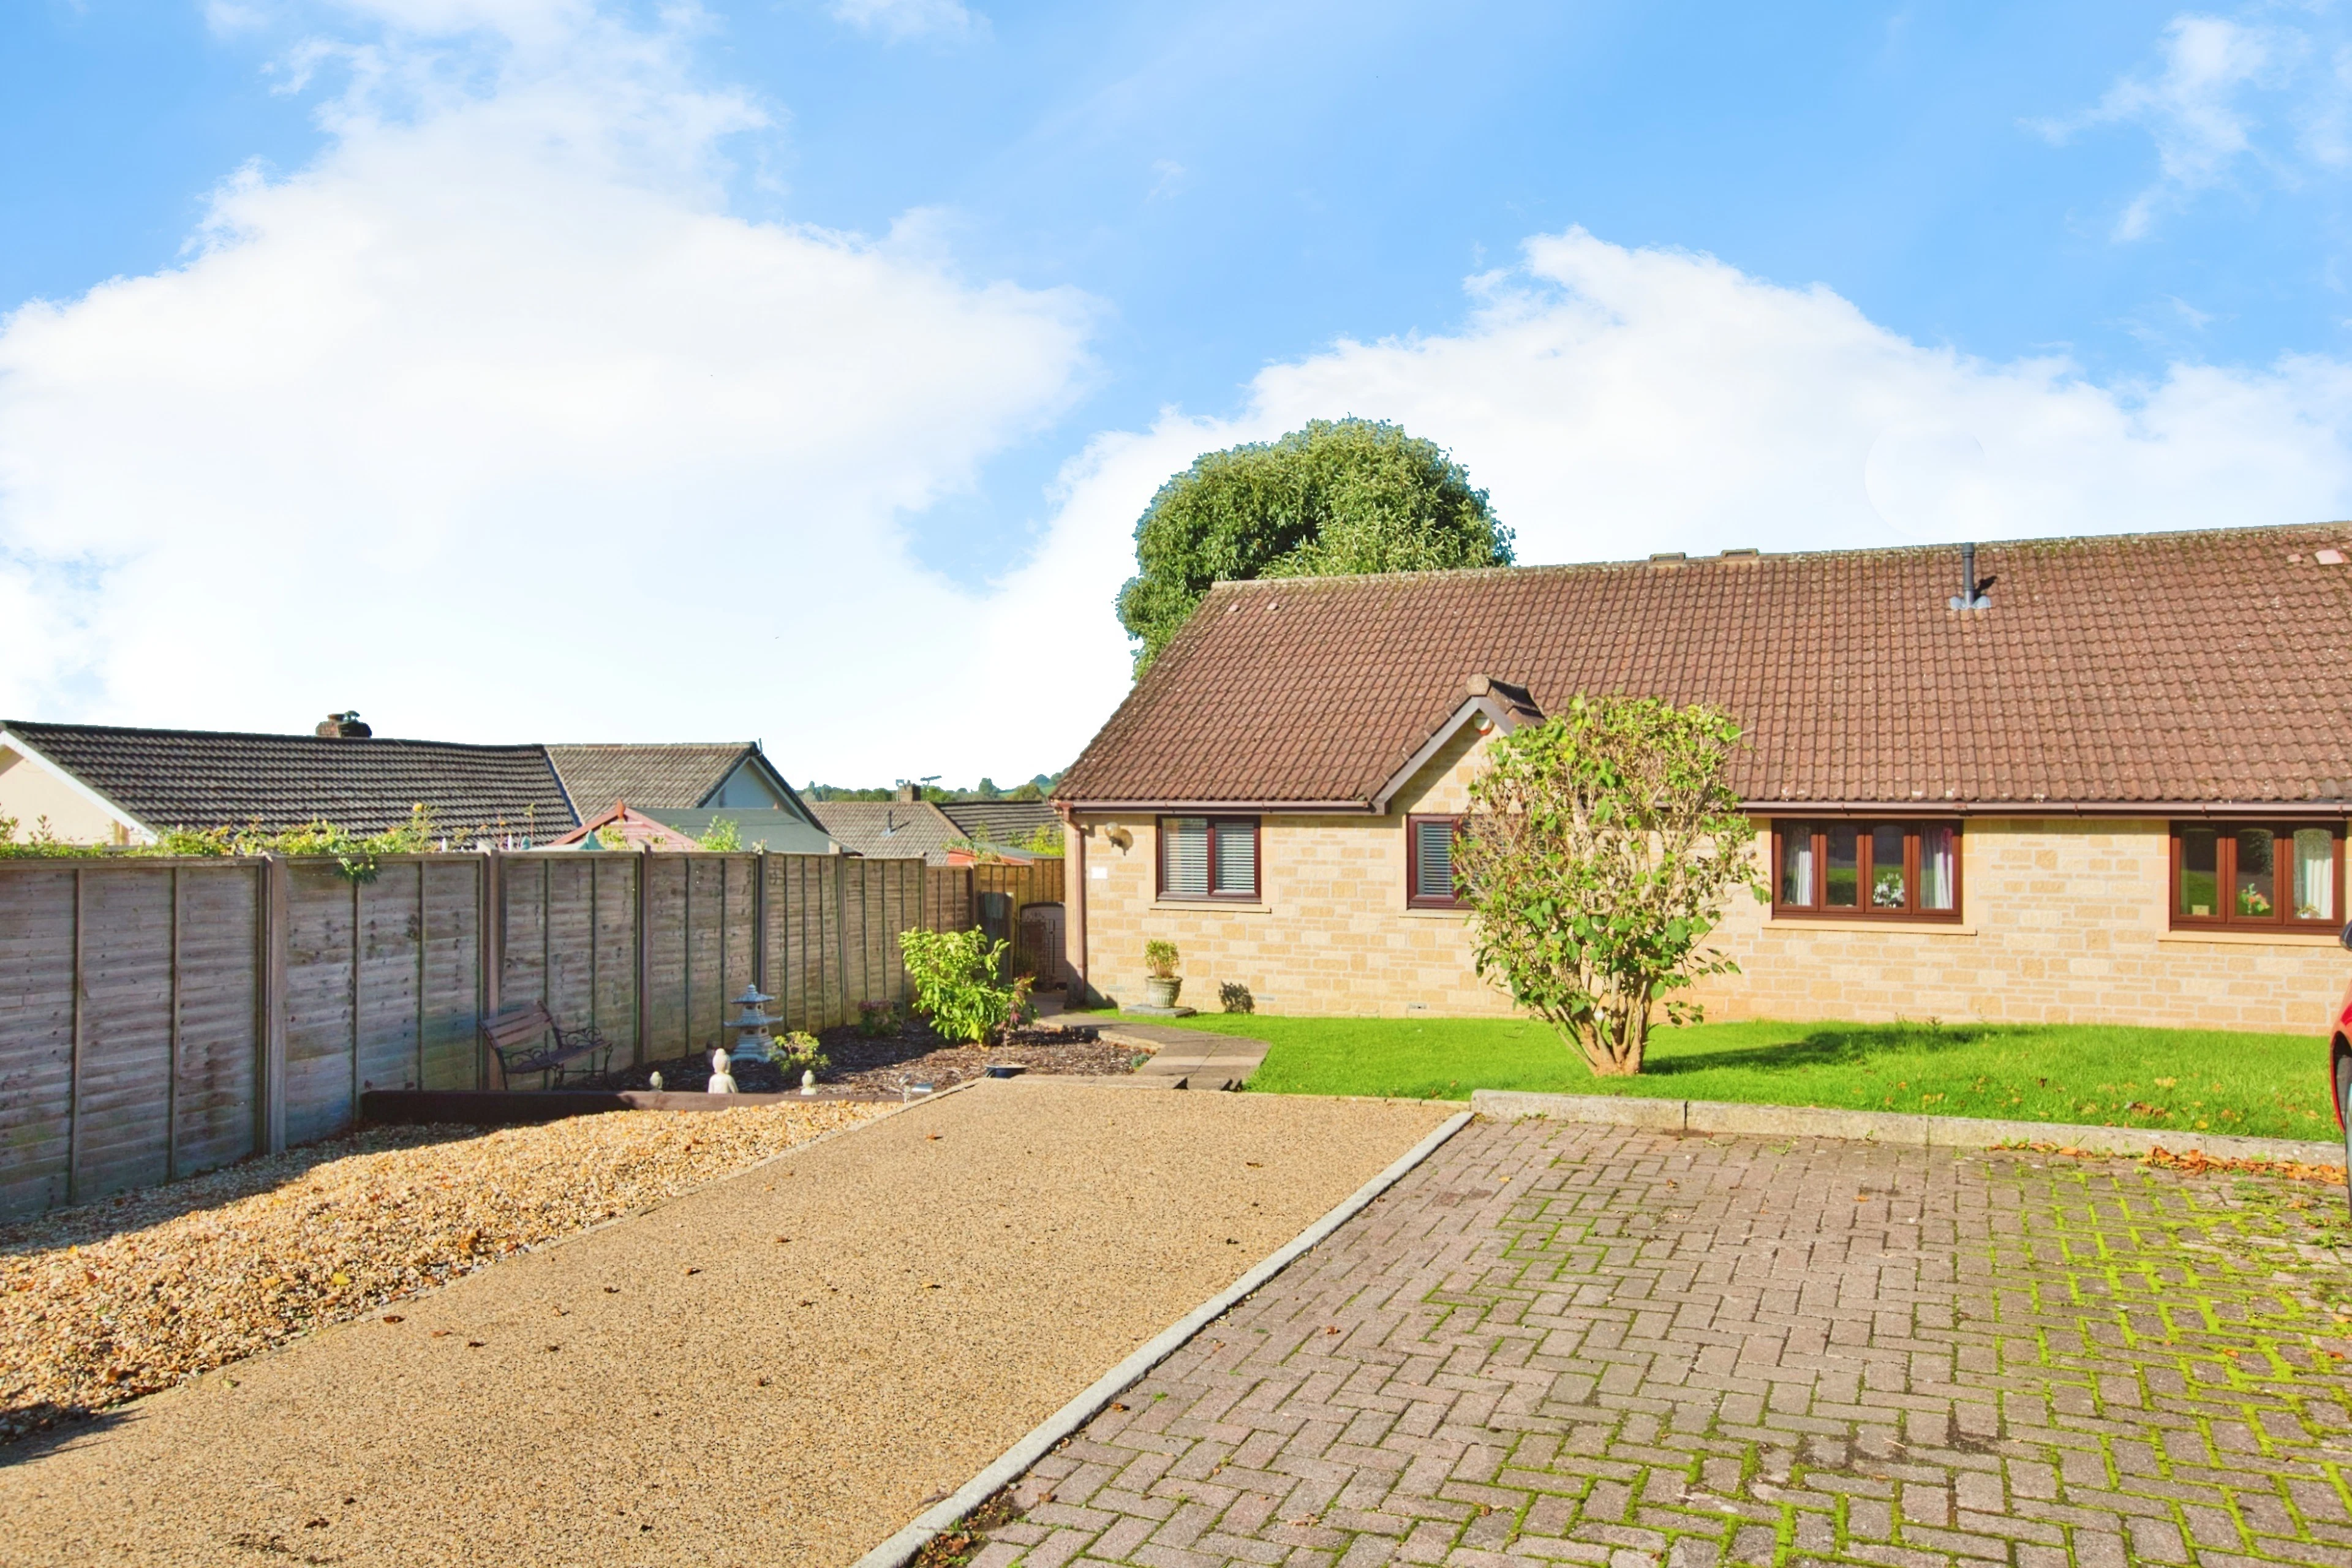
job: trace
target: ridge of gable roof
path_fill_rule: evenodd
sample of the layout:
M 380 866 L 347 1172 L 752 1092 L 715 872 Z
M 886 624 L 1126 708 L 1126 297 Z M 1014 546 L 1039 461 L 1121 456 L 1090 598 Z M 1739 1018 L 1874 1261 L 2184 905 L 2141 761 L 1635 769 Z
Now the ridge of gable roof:
M 1961 552 L 1948 545 L 1219 584 L 1073 763 L 1055 798 L 1078 808 L 1231 805 L 1270 810 L 1373 810 L 1379 789 L 1460 703 L 1466 671 L 1508 672 L 1546 710 L 1580 692 L 1625 691 L 1725 707 L 1747 732 L 1733 783 L 1750 802 L 1895 803 L 1959 809 L 1992 804 L 2315 802 L 2352 799 L 2352 565 L 2320 564 L 2315 552 L 2352 552 L 2352 523 L 1990 542 L 1978 545 L 1978 576 L 1991 579 L 1989 610 L 1951 610 Z

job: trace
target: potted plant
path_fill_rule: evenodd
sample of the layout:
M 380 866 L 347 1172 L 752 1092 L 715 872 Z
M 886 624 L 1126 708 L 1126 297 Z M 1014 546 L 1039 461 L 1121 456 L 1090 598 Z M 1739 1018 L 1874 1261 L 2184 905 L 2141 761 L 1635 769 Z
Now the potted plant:
M 1182 983 L 1175 972 L 1179 952 L 1173 942 L 1152 938 L 1144 946 L 1147 1004 L 1154 1008 L 1173 1008 Z

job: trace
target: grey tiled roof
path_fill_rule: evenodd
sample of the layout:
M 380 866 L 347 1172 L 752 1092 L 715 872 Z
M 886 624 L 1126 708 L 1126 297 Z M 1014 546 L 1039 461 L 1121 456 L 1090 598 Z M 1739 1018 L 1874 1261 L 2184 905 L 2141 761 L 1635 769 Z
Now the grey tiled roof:
M 2352 789 L 2352 523 L 1987 543 L 1975 560 L 1990 607 L 1952 611 L 1961 572 L 1957 546 L 1242 583 L 1217 585 L 1067 773 L 1055 794 L 1070 803 L 1231 802 L 1364 804 L 1455 710 L 1473 676 L 1521 684 L 1546 712 L 1580 693 L 1622 692 L 1721 705 L 1744 729 L 1733 783 L 1748 802 L 1952 803 L 1956 805 L 2349 801 Z
M 964 836 L 936 805 L 927 802 L 813 801 L 808 803 L 828 833 L 848 851 L 874 858 L 923 858 L 931 864 L 946 864 L 948 846 Z
M 407 821 L 415 804 L 427 806 L 438 825 L 454 832 L 502 831 L 540 843 L 571 829 L 577 822 L 543 748 L 538 744 L 483 746 L 379 737 L 350 738 L 106 727 L 6 721 L 5 730 L 150 828 L 240 826 L 255 822 L 275 830 L 321 819 L 354 832 L 376 833 Z
M 936 803 L 964 837 L 1003 844 L 1013 844 L 1031 837 L 1040 827 L 1058 825 L 1058 815 L 1051 804 L 1044 801 L 965 801 Z
M 699 806 L 755 748 L 748 742 L 551 744 L 545 748 L 578 810 L 592 819 L 621 801 L 638 808 Z

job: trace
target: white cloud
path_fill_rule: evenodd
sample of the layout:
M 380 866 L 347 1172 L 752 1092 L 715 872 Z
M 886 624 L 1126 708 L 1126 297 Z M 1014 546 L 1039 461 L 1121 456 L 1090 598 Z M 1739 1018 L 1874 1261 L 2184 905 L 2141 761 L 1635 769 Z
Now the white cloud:
M 964 37 L 985 25 L 983 21 L 957 0 L 833 0 L 830 12 L 835 18 L 864 30 L 881 34 L 894 41 L 926 36 Z
M 2314 173 L 2332 173 L 2352 164 L 2352 133 L 2347 133 L 2345 105 L 2352 81 L 2352 48 L 2330 6 L 2302 7 L 2302 26 L 2278 20 L 2278 7 L 2258 5 L 2233 17 L 2193 13 L 2178 14 L 2163 28 L 2153 68 L 2126 74 L 2113 84 L 2095 108 L 2078 115 L 2035 125 L 2054 142 L 2063 143 L 2084 129 L 2133 125 L 2148 134 L 2158 156 L 2157 177 L 2127 201 L 2114 225 L 2114 238 L 2132 241 L 2150 235 L 2160 215 L 2182 208 L 2199 194 L 2236 184 L 2249 164 L 2290 187 Z
M 1064 468 L 1038 555 L 995 584 L 949 584 L 913 563 L 899 522 L 970 483 L 980 464 L 1061 416 L 1086 381 L 1093 303 L 1075 295 L 962 279 L 929 214 L 879 241 L 739 219 L 726 210 L 720 142 L 762 122 L 760 105 L 689 80 L 677 39 L 521 0 L 382 0 L 383 36 L 340 42 L 355 84 L 331 105 L 330 150 L 287 178 L 249 172 L 225 184 L 184 266 L 22 310 L 0 326 L 0 715 L 285 730 L 355 705 L 389 732 L 476 740 L 761 736 L 794 778 L 1019 777 L 1071 757 L 1125 690 L 1126 645 L 1110 608 L 1154 489 L 1201 451 L 1348 413 L 1394 419 L 1450 447 L 1491 493 L 1529 562 L 1624 558 L 1658 549 L 1793 548 L 2306 521 L 2352 512 L 2352 368 L 2315 356 L 2247 369 L 2179 364 L 2148 384 L 2100 385 L 2061 357 L 1993 363 L 1898 337 L 1826 289 L 1778 287 L 1704 255 L 1616 247 L 1579 230 L 1532 239 L 1516 267 L 1472 280 L 1473 313 L 1457 331 L 1333 346 L 1260 373 L 1227 418 L 1169 409 L 1149 429 L 1099 434 Z M 459 58 L 435 26 L 488 32 Z
M 914 565 L 898 522 L 971 480 L 979 463 L 1061 412 L 1084 379 L 1093 305 L 1076 294 L 962 280 L 925 237 L 875 240 L 736 218 L 724 210 L 717 143 L 761 118 L 747 100 L 689 83 L 677 40 L 536 6 L 417 3 L 383 8 L 407 27 L 490 27 L 493 69 L 395 34 L 360 47 L 358 85 L 331 107 L 332 145 L 310 167 L 280 180 L 248 172 L 223 186 L 184 267 L 17 310 L 0 330 L 0 713 L 284 730 L 349 703 L 394 732 L 464 739 L 764 735 L 793 775 L 891 777 L 943 755 L 1003 774 L 1032 770 L 1036 749 L 981 702 L 957 700 L 987 624 L 984 600 Z
M 2180 364 L 2149 384 L 2097 385 L 2061 357 L 1990 363 L 1888 332 L 1830 289 L 1776 287 L 1704 255 L 1622 248 L 1576 230 L 1530 240 L 1518 268 L 1473 281 L 1481 303 L 1461 331 L 1372 342 L 1348 342 L 1259 374 L 1238 416 L 1209 421 L 1170 411 L 1147 432 L 1100 439 L 1074 467 L 1040 577 L 1072 611 L 1059 627 L 1073 709 L 1092 718 L 1123 691 L 1123 641 L 1106 607 L 1131 564 L 1131 528 L 1157 486 L 1202 450 L 1297 429 L 1309 418 L 1349 414 L 1391 419 L 1453 449 L 1517 533 L 1523 563 L 1635 559 L 1654 550 L 1808 549 L 2294 522 L 2352 515 L 2352 368 L 2335 359 L 2294 356 L 2256 371 Z

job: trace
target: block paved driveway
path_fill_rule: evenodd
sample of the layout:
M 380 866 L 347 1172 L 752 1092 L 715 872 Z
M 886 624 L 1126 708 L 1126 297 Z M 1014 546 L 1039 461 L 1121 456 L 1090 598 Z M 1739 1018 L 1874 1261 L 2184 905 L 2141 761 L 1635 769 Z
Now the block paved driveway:
M 1022 1517 L 992 1531 L 972 1568 L 1058 1568 L 1087 1561 L 1188 1568 L 1227 1563 L 1370 1568 L 1390 1561 L 1496 1568 L 1551 1561 L 1634 1565 L 1847 1562 L 1894 1564 L 2352 1563 L 2351 1342 L 2331 1302 L 2352 1277 L 2341 1189 L 2021 1153 L 1891 1149 L 1851 1142 L 1689 1137 L 1529 1121 L 1475 1124 L 1360 1218 L 1194 1341 L 1015 1485 Z

